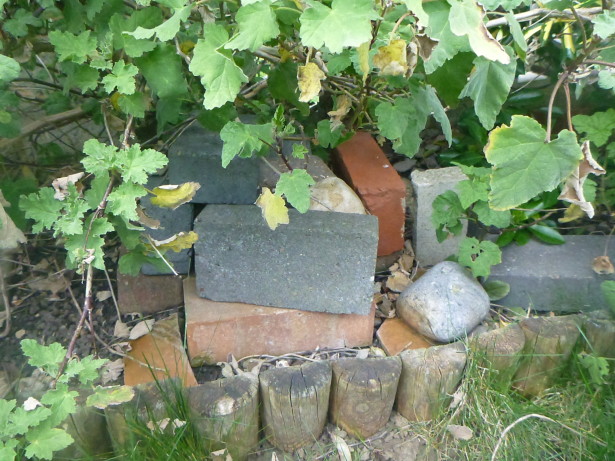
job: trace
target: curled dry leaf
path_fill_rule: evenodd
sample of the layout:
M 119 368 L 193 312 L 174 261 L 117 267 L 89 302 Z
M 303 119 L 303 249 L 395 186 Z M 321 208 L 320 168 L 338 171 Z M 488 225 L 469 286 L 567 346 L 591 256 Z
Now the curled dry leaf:
M 591 154 L 589 141 L 585 141 L 580 148 L 584 157 L 581 161 L 578 166 L 569 177 L 566 182 L 558 199 L 563 200 L 578 206 L 586 213 L 589 218 L 594 217 L 594 209 L 591 203 L 585 200 L 583 189 L 583 185 L 589 173 L 600 176 L 606 172 L 593 158 Z
M 164 185 L 157 187 L 152 190 L 153 197 L 149 200 L 153 205 L 165 208 L 175 209 L 179 207 L 179 206 L 192 200 L 195 194 L 200 188 L 200 184 L 195 182 L 189 182 L 179 185 Z
M 402 271 L 394 271 L 392 275 L 388 277 L 387 282 L 387 288 L 392 291 L 398 292 L 402 292 L 410 283 L 410 279 L 408 275 Z
M 459 425 L 448 425 L 447 428 L 448 432 L 456 439 L 465 441 L 470 440 L 473 436 L 473 431 L 469 428 L 465 426 Z
M 424 34 L 417 34 L 412 41 L 416 41 L 418 48 L 418 53 L 421 58 L 425 61 L 429 59 L 433 50 L 439 42 L 439 40 L 431 38 Z
M 379 47 L 377 52 L 373 59 L 374 65 L 380 69 L 379 74 L 383 76 L 390 75 L 404 75 L 409 70 L 406 49 L 406 41 L 399 39 L 391 40 L 389 44 L 384 46 Z
M 324 80 L 326 77 L 325 73 L 320 69 L 316 63 L 310 62 L 303 66 L 299 66 L 297 76 L 300 93 L 299 102 L 308 102 L 317 97 L 321 90 L 321 80 Z
M 27 282 L 27 284 L 31 289 L 41 291 L 47 291 L 51 292 L 51 299 L 57 298 L 58 293 L 63 292 L 69 287 L 69 281 L 64 277 L 62 273 L 52 274 L 49 277 L 41 279 L 35 279 Z
M 122 358 L 120 358 L 113 361 L 109 361 L 103 365 L 102 370 L 101 376 L 102 384 L 105 385 L 118 379 L 124 369 L 124 362 Z
M 352 461 L 352 457 L 349 446 L 345 440 L 339 435 L 332 431 L 329 431 L 329 435 L 337 450 L 340 461 Z
M 101 290 L 103 291 L 98 291 L 96 294 L 96 299 L 98 302 L 102 302 L 110 298 L 112 295 L 111 291 L 107 290 Z
M 592 260 L 592 268 L 595 273 L 602 275 L 606 275 L 615 273 L 615 269 L 609 257 L 605 255 L 597 257 Z
M 160 251 L 164 251 L 171 250 L 175 252 L 179 252 L 185 249 L 191 248 L 194 243 L 198 240 L 198 234 L 192 231 L 186 232 L 181 232 L 167 239 L 159 241 L 153 239 L 151 240 L 155 247 Z
M 151 332 L 155 321 L 154 319 L 147 319 L 136 324 L 131 330 L 128 338 L 131 340 L 137 339 Z
M 225 448 L 212 452 L 211 452 L 210 456 L 212 461 L 232 461 L 232 457 L 231 456 L 228 452 L 226 448 Z
M 18 228 L 17 228 L 12 220 L 4 210 L 3 206 L 0 206 L 0 250 L 12 250 L 18 247 L 19 243 L 26 243 L 26 238 L 22 231 Z M 0 192 L 0 200 L 4 201 L 1 191 Z
M 63 177 L 54 179 L 52 185 L 55 191 L 54 198 L 61 201 L 65 199 L 68 194 L 68 186 L 71 184 L 75 184 L 84 176 L 84 172 L 80 172 Z
M 139 223 L 149 228 L 154 229 L 160 229 L 160 221 L 150 217 L 145 212 L 141 206 L 137 206 L 136 210 L 139 218 Z
M 351 107 L 351 102 L 350 98 L 346 95 L 340 95 L 336 100 L 337 105 L 336 109 L 328 112 L 328 115 L 331 119 L 331 129 L 333 130 L 342 124 L 342 120 L 348 113 Z
M 115 337 L 120 338 L 128 338 L 130 335 L 130 328 L 124 323 L 120 320 L 116 320 L 114 327 L 114 331 L 113 333 Z

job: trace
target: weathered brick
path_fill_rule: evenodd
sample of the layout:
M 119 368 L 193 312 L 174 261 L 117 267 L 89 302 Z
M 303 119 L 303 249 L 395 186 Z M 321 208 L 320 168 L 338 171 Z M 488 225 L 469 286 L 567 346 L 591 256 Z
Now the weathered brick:
M 228 360 L 231 353 L 236 358 L 263 354 L 276 355 L 325 348 L 366 346 L 372 343 L 375 309 L 373 305 L 369 315 L 344 314 L 333 314 L 276 308 L 238 303 L 215 302 L 198 296 L 195 278 L 187 278 L 184 283 L 186 322 L 186 332 L 188 353 L 193 366 Z
M 119 273 L 117 277 L 118 301 L 120 312 L 124 314 L 132 313 L 136 312 L 146 314 L 156 313 L 168 308 L 179 306 L 183 303 L 183 294 L 182 281 L 181 277 L 163 275 L 159 276 L 150 276 L 141 274 L 135 277 Z
M 197 218 L 193 229 L 200 235 L 207 236 L 195 243 L 195 270 L 199 294 L 215 301 L 248 303 L 276 307 L 336 313 L 353 313 L 367 315 L 370 311 L 377 242 L 377 220 L 374 216 L 320 211 L 309 211 L 303 215 L 290 209 L 290 223 L 271 230 L 267 225 L 258 207 L 245 205 L 208 205 Z
M 355 190 L 364 203 L 369 213 L 378 217 L 379 223 L 379 233 L 378 256 L 387 255 L 403 249 L 404 245 L 405 203 L 406 190 L 402 179 L 392 166 L 383 151 L 370 134 L 365 132 L 358 132 L 350 139 L 337 147 L 337 158 L 340 170 L 340 176 L 348 182 Z
M 390 356 L 398 355 L 401 351 L 412 349 L 418 349 L 431 347 L 435 343 L 414 330 L 409 326 L 400 318 L 391 318 L 385 320 L 377 332 L 377 337 L 386 353 Z
M 159 320 L 154 325 L 151 332 L 131 342 L 131 349 L 124 361 L 124 380 L 126 385 L 135 385 L 168 378 L 179 377 L 185 386 L 195 386 L 197 383 L 183 346 L 178 324 L 178 317 L 176 313 L 163 320 Z

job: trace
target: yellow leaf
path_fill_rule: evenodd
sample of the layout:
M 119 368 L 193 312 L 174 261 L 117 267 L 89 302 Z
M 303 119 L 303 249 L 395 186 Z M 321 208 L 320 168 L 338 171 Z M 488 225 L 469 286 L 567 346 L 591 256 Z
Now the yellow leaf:
M 191 248 L 194 243 L 198 240 L 198 234 L 192 231 L 188 232 L 181 232 L 167 239 L 160 241 L 155 240 L 151 238 L 151 241 L 158 250 L 161 251 L 171 250 L 175 252 L 179 252 L 185 249 Z
M 308 102 L 317 97 L 321 89 L 321 85 L 320 81 L 326 77 L 323 71 L 314 63 L 310 62 L 303 66 L 298 66 L 298 86 L 301 93 L 299 99 L 300 102 Z
M 406 51 L 406 41 L 399 39 L 390 41 L 389 45 L 380 47 L 373 59 L 374 65 L 380 69 L 379 75 L 403 75 L 408 71 L 408 67 Z
M 339 95 L 336 101 L 337 105 L 336 109 L 328 112 L 328 114 L 331 118 L 331 129 L 334 130 L 337 126 L 341 125 L 341 122 L 348 113 L 351 107 L 351 102 L 350 98 L 346 95 Z
M 188 182 L 180 185 L 165 185 L 154 188 L 152 192 L 155 196 L 151 200 L 151 204 L 161 207 L 175 209 L 185 203 L 190 201 L 194 196 L 196 192 L 201 186 L 195 182 Z
M 558 222 L 563 223 L 573 222 L 574 221 L 584 217 L 585 213 L 582 208 L 578 205 L 573 203 L 568 207 L 564 213 L 563 217 L 558 219 Z
M 369 52 L 370 42 L 365 42 L 357 48 L 357 50 L 359 61 L 359 66 L 361 71 L 363 75 L 362 78 L 364 83 L 365 83 L 370 70 L 369 59 Z
M 263 186 L 263 190 L 255 204 L 260 207 L 262 211 L 262 214 L 270 229 L 274 230 L 281 224 L 288 224 L 289 222 L 288 210 L 286 207 L 285 201 L 282 197 L 272 194 L 269 188 Z

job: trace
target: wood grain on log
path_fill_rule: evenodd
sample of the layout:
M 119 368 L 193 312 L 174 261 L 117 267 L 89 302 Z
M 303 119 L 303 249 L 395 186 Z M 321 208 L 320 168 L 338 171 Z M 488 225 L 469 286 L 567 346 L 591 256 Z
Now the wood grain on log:
M 461 380 L 467 357 L 465 347 L 461 342 L 423 349 L 403 351 L 400 355 L 402 362 L 402 371 L 397 394 L 397 411 L 411 421 L 426 421 L 436 418 L 441 411 L 445 409 L 450 401 L 451 395 Z
M 579 317 L 575 315 L 568 316 L 528 318 L 521 321 L 520 325 L 525 335 L 526 340 L 520 365 L 513 379 L 513 387 L 526 396 L 537 396 L 551 386 L 563 369 L 571 354 L 580 334 Z
M 330 362 L 309 362 L 300 366 L 296 366 L 266 370 L 260 374 L 260 384 L 263 422 L 265 433 L 269 441 L 276 447 L 286 451 L 293 451 L 318 439 L 322 432 L 327 418 L 332 373 Z
M 258 409 L 258 380 L 256 376 L 246 375 L 241 375 L 218 380 L 187 389 L 190 409 L 192 414 L 192 419 L 202 436 L 208 450 L 213 451 L 226 448 L 234 461 L 241 461 L 246 459 L 249 453 L 257 447 L 258 443 L 259 418 Z
M 394 402 L 401 370 L 401 361 L 399 357 L 386 357 L 384 358 L 362 359 L 353 358 L 337 360 L 332 362 L 333 377 L 332 381 L 330 405 L 330 420 L 351 435 L 360 439 L 368 438 L 387 424 Z

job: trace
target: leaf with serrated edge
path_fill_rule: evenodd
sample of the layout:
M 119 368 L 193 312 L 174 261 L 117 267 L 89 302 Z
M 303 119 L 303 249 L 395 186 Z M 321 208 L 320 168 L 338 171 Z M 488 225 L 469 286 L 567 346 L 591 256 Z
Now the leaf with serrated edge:
M 232 49 L 243 50 L 248 49 L 253 52 L 255 51 L 266 42 L 276 37 L 280 32 L 275 15 L 271 7 L 271 2 L 268 0 L 263 0 L 252 4 L 243 4 L 237 12 L 235 18 L 237 22 L 239 31 L 237 35 L 223 46 L 228 49 Z
M 315 184 L 314 179 L 308 174 L 306 170 L 300 169 L 295 169 L 289 173 L 282 173 L 276 185 L 276 194 L 285 196 L 286 200 L 296 209 L 301 213 L 306 213 L 310 206 L 310 186 Z
M 115 188 L 113 192 L 108 197 L 108 203 L 107 210 L 117 216 L 121 216 L 128 220 L 134 221 L 138 221 L 139 217 L 136 211 L 137 204 L 135 200 L 147 194 L 146 188 L 138 184 L 128 183 L 123 183 Z
M 135 77 L 138 73 L 137 67 L 130 63 L 126 64 L 122 59 L 121 61 L 116 62 L 110 74 L 106 75 L 102 80 L 105 89 L 109 94 L 116 88 L 120 94 L 130 95 L 134 93 L 136 86 Z
M 28 458 L 38 458 L 51 460 L 55 451 L 61 450 L 71 445 L 74 441 L 72 437 L 63 429 L 55 428 L 42 427 L 33 429 L 26 434 L 26 439 L 29 443 L 26 449 L 25 453 Z
M 120 164 L 122 178 L 126 181 L 133 182 L 139 184 L 145 184 L 148 179 L 148 175 L 153 173 L 167 165 L 168 159 L 165 155 L 153 149 L 141 149 L 139 144 L 135 144 L 126 149 L 120 150 L 116 155 L 116 162 Z
M 463 240 L 459 246 L 458 259 L 459 263 L 470 268 L 475 278 L 480 276 L 489 277 L 491 266 L 501 263 L 501 251 L 495 243 L 488 241 L 479 242 L 476 238 L 471 237 Z
M 47 187 L 42 189 L 37 193 L 32 193 L 26 196 L 22 196 L 20 200 L 19 206 L 25 213 L 26 217 L 36 221 L 32 228 L 33 232 L 38 233 L 46 229 L 51 230 L 58 219 L 61 211 L 64 207 L 64 203 L 54 198 L 55 193 L 52 187 Z
M 248 157 L 264 148 L 264 146 L 273 144 L 273 125 L 269 123 L 261 125 L 255 125 L 245 124 L 238 122 L 230 121 L 221 129 L 220 136 L 224 143 L 222 151 L 222 166 L 225 168 L 235 156 Z
M 180 185 L 165 185 L 154 188 L 151 192 L 155 195 L 150 200 L 151 204 L 161 207 L 175 209 L 183 204 L 191 201 L 195 194 L 200 188 L 200 184 L 195 182 L 188 182 Z
M 609 10 L 611 11 L 604 11 L 593 19 L 594 29 L 594 34 L 598 36 L 603 39 L 607 39 L 611 35 L 615 34 L 615 11 Z
M 310 62 L 303 66 L 299 66 L 297 76 L 300 93 L 299 102 L 308 102 L 319 96 L 321 85 L 320 81 L 326 78 L 326 76 L 318 66 L 314 63 Z
M 581 133 L 585 133 L 587 138 L 598 147 L 601 147 L 606 144 L 613 133 L 615 129 L 615 109 L 609 109 L 606 111 L 600 112 L 596 112 L 591 115 L 575 115 L 572 119 L 573 125 L 577 132 Z
M 491 131 L 488 144 L 484 148 L 487 161 L 492 164 L 491 187 L 489 198 L 491 207 L 496 210 L 506 210 L 521 205 L 542 192 L 551 191 L 573 172 L 583 156 L 574 133 L 567 130 L 561 131 L 556 140 L 545 143 L 546 132 L 538 122 L 527 116 L 514 115 L 510 126 L 503 125 Z
M 124 34 L 130 35 L 138 39 L 148 39 L 155 35 L 156 35 L 158 39 L 164 42 L 170 40 L 176 36 L 179 31 L 181 26 L 181 22 L 185 21 L 189 16 L 193 5 L 188 5 L 186 6 L 175 10 L 174 14 L 165 22 L 154 28 L 146 29 L 142 27 L 138 27 L 132 32 L 124 32 Z
M 256 205 L 261 208 L 262 214 L 270 229 L 274 230 L 281 224 L 288 224 L 289 220 L 288 209 L 286 208 L 284 199 L 277 195 L 272 194 L 269 188 L 265 187 L 264 186 L 261 194 L 256 201 Z

